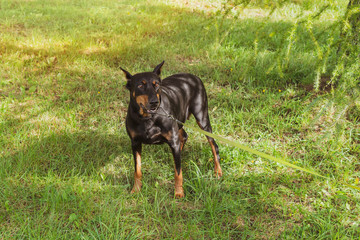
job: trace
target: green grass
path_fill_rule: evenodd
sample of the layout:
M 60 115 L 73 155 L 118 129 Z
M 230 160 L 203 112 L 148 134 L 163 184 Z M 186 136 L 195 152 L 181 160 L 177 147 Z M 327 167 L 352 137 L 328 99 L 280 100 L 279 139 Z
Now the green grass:
M 325 114 L 317 117 L 327 103 L 326 97 L 332 93 L 309 90 L 313 84 L 319 64 L 325 64 L 324 76 L 329 75 L 335 63 L 335 49 L 330 49 L 328 59 L 318 60 L 318 49 L 305 25 L 299 25 L 296 31 L 296 38 L 288 53 L 288 37 L 298 15 L 305 19 L 317 12 L 323 2 L 294 1 L 281 7 L 268 19 L 269 8 L 262 4 L 250 6 L 235 21 L 232 17 L 222 18 L 215 11 L 221 7 L 220 1 L 197 1 L 187 5 L 179 1 L 79 1 L 20 0 L 16 1 L 1 1 L 0 6 L 0 239 L 136 239 L 140 238 L 153 239 L 315 239 L 360 238 L 360 193 L 341 185 L 345 178 L 353 185 L 360 173 L 359 122 L 355 109 L 350 117 L 337 119 L 337 113 L 341 108 L 335 104 L 327 106 Z M 129 194 L 134 180 L 130 141 L 124 128 L 128 97 L 121 66 L 133 73 L 150 70 L 164 59 L 166 62 L 163 69 L 163 76 L 181 72 L 190 72 L 202 77 L 209 96 L 209 107 L 214 133 L 240 142 L 261 151 L 281 157 L 334 179 L 332 183 L 285 167 L 231 147 L 219 143 L 224 175 L 220 181 L 214 177 L 211 150 L 204 137 L 188 129 L 189 139 L 183 153 L 183 164 L 185 199 L 174 199 L 173 162 L 168 146 L 143 146 L 143 188 L 140 194 Z M 319 18 L 312 21 L 312 31 L 323 54 L 328 50 L 330 34 L 336 36 L 338 30 L 329 27 L 343 14 L 347 1 L 332 1 L 330 6 Z M 303 2 L 304 9 L 295 2 Z

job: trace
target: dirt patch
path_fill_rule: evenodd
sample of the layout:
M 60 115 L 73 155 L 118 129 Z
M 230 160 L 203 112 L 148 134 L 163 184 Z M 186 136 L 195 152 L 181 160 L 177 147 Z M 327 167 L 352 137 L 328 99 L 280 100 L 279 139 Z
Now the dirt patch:
M 320 80 L 320 82 L 318 92 L 319 94 L 326 93 L 330 92 L 334 87 L 335 89 L 335 85 L 331 82 L 331 78 L 328 76 L 322 76 Z M 315 91 L 314 86 L 314 84 L 304 84 L 299 87 L 302 88 L 306 90 L 308 92 L 313 92 Z

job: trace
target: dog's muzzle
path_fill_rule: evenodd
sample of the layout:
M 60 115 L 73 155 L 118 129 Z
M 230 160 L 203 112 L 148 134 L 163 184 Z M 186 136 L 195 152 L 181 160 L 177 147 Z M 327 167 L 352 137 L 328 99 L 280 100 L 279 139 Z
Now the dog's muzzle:
M 143 104 L 140 104 L 140 106 L 144 111 L 146 113 L 152 114 L 156 113 L 156 112 L 158 109 L 160 105 L 160 102 L 158 101 L 155 103 L 156 102 L 150 103 L 150 108 L 146 108 Z

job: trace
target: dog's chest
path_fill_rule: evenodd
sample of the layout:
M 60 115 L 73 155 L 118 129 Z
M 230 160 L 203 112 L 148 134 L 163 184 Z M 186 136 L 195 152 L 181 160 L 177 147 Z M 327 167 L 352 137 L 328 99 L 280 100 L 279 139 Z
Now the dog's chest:
M 144 143 L 149 144 L 153 144 L 162 143 L 164 139 L 162 135 L 162 129 L 158 126 L 152 121 L 147 122 L 137 126 L 134 130 L 133 134 L 135 139 L 139 140 Z
M 155 140 L 160 136 L 162 132 L 160 127 L 159 127 L 154 124 L 150 125 L 152 126 L 145 126 L 145 135 L 144 133 L 146 140 L 152 141 L 150 140 Z

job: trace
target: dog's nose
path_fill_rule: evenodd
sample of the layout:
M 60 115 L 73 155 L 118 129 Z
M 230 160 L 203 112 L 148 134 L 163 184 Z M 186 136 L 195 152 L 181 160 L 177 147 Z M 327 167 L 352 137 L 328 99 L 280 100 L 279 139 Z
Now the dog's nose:
M 152 98 L 149 103 L 151 104 L 149 105 L 157 105 L 159 102 L 157 98 Z
M 159 101 L 157 100 L 152 100 L 154 101 L 150 101 L 150 105 L 153 106 L 154 106 L 158 105 Z
M 159 103 L 158 99 L 156 97 L 155 99 L 151 99 L 149 102 L 152 109 L 157 107 Z

